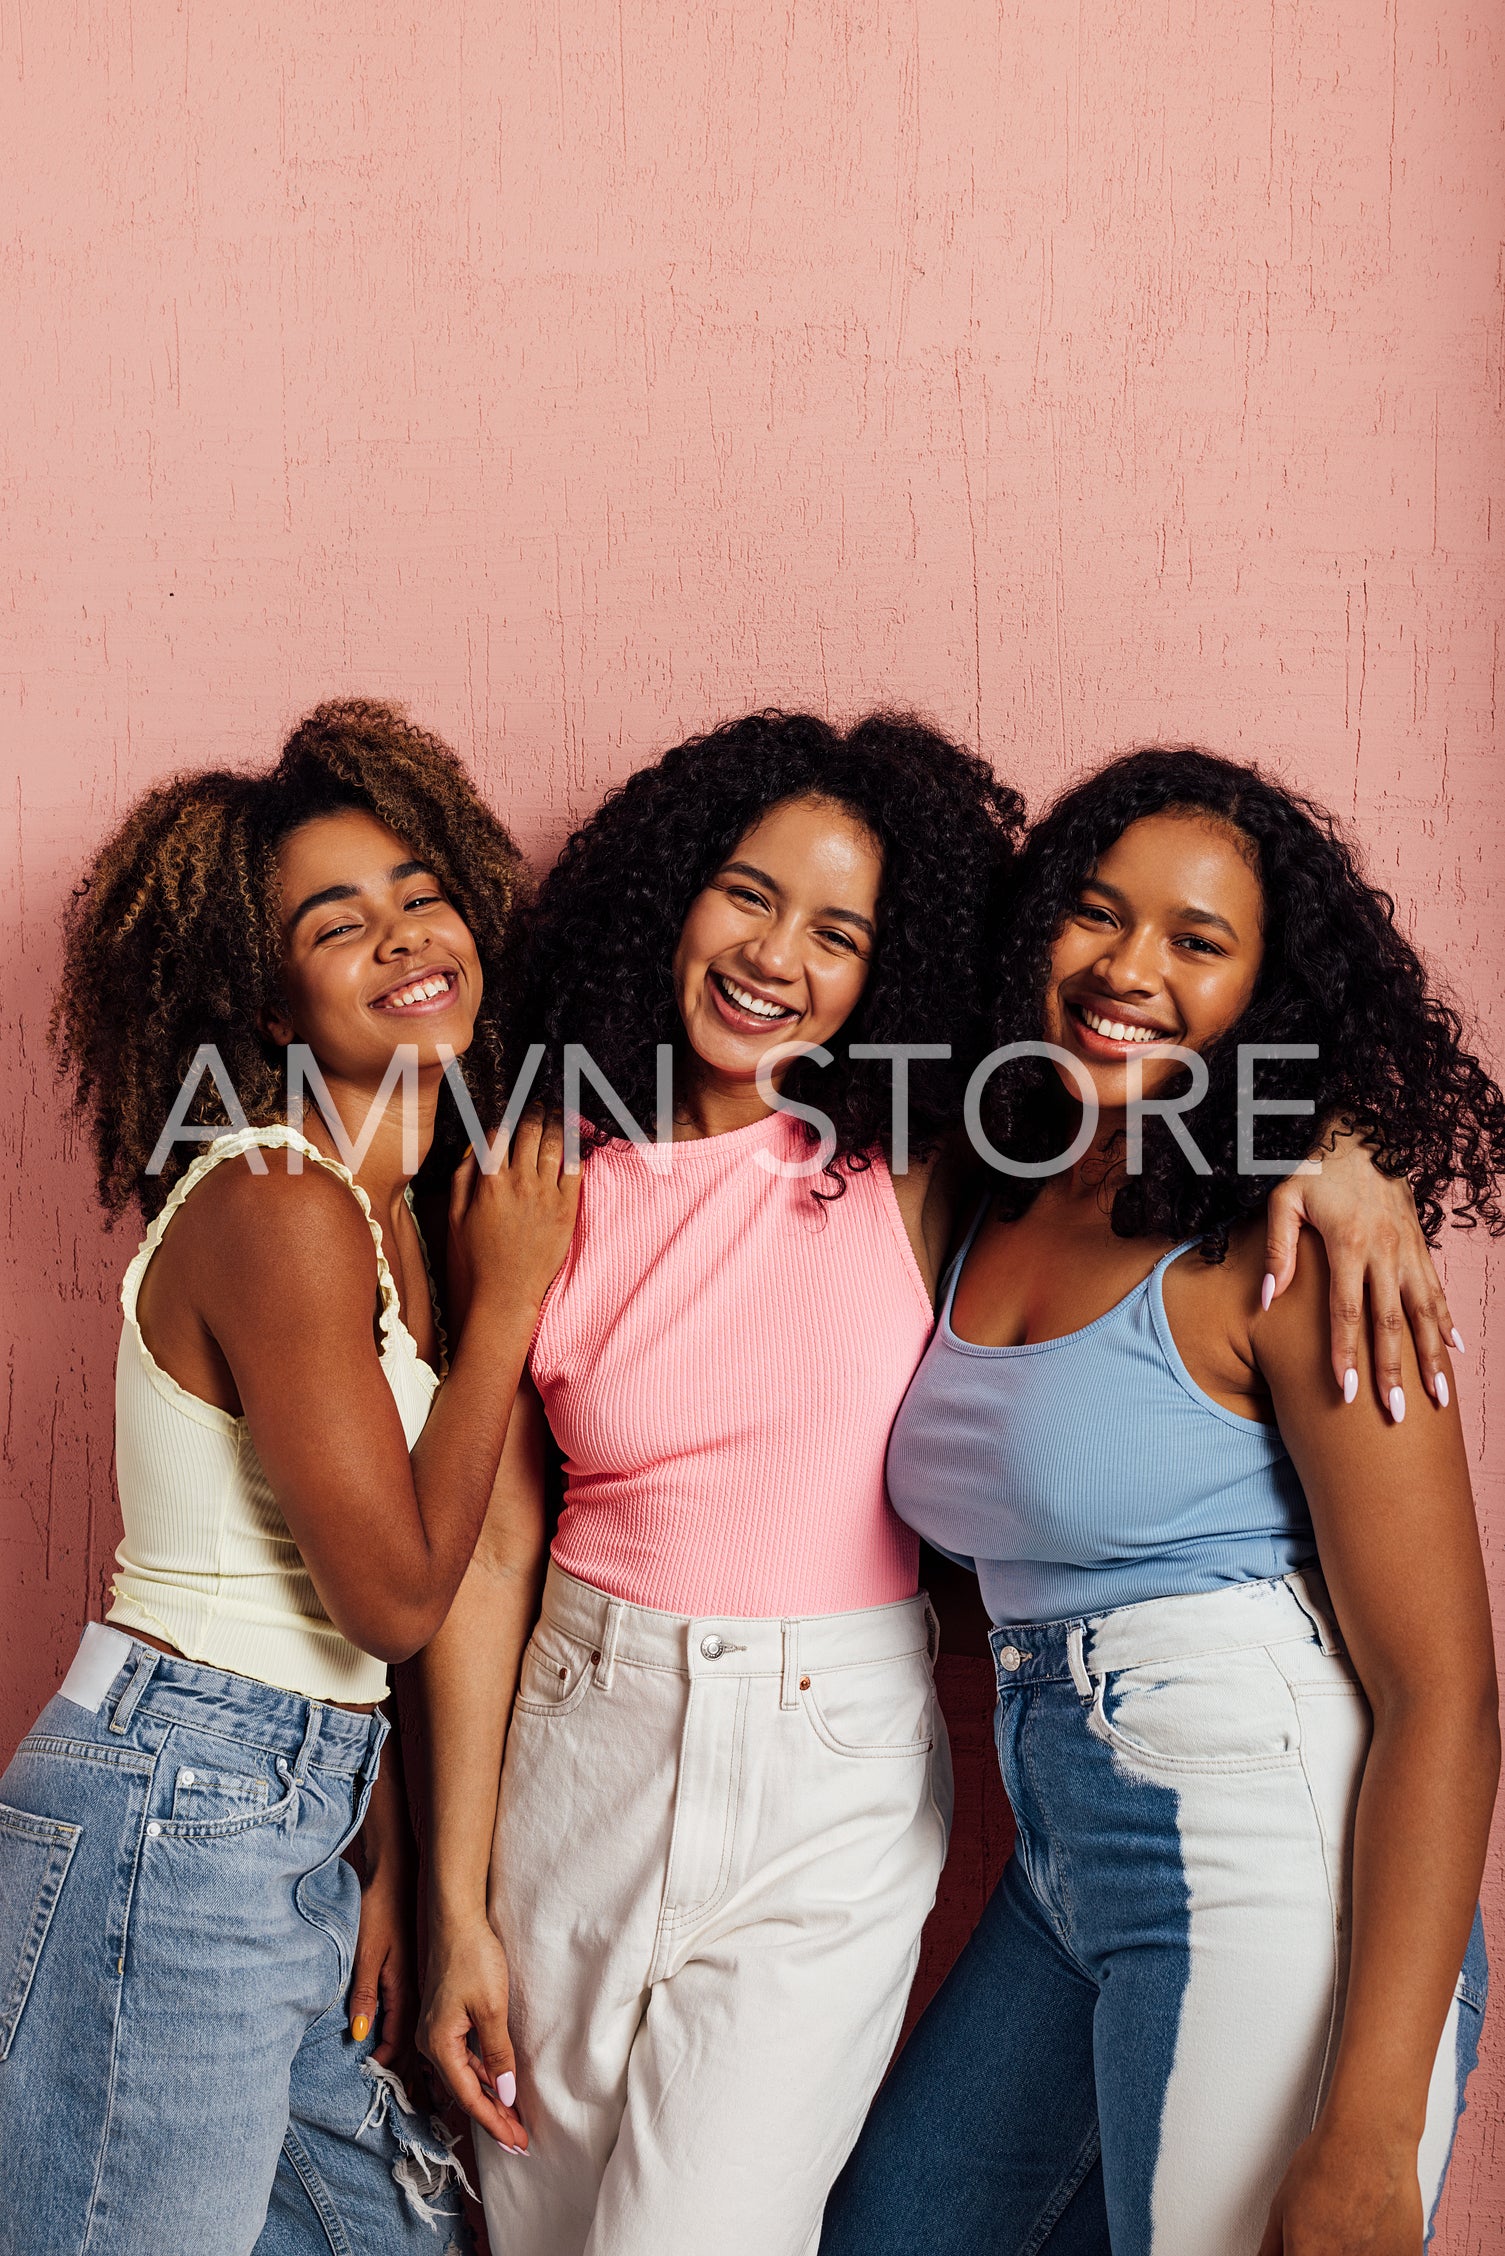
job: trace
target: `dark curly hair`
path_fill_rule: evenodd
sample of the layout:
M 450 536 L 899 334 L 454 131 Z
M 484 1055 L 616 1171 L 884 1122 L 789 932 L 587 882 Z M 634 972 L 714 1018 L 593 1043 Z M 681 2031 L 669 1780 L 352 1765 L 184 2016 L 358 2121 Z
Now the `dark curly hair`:
M 1348 1121 L 1364 1137 L 1383 1172 L 1409 1180 L 1427 1239 L 1436 1240 L 1448 1199 L 1456 1221 L 1505 1230 L 1496 1188 L 1505 1160 L 1505 1098 L 1464 1043 L 1460 1016 L 1430 990 L 1425 968 L 1395 925 L 1393 899 L 1366 882 L 1356 853 L 1326 811 L 1247 766 L 1190 747 L 1147 748 L 1116 759 L 1060 797 L 1031 831 L 1018 867 L 998 976 L 994 1041 L 1038 1039 L 1052 947 L 1101 855 L 1136 821 L 1165 812 L 1195 812 L 1232 827 L 1243 841 L 1264 890 L 1264 955 L 1252 1000 L 1237 1024 L 1205 1051 L 1209 1090 L 1186 1121 L 1212 1172 L 1199 1176 L 1160 1118 L 1146 1116 L 1142 1172 L 1125 1180 L 1114 1196 L 1111 1224 L 1118 1235 L 1200 1240 L 1207 1259 L 1222 1259 L 1232 1227 L 1263 1208 L 1272 1178 L 1239 1173 L 1237 1163 L 1237 1057 L 1240 1043 L 1317 1044 L 1316 1059 L 1265 1064 L 1263 1093 L 1310 1099 L 1315 1113 L 1285 1121 L 1288 1165 L 1305 1156 L 1318 1122 Z M 1039 1161 L 1067 1146 L 1076 1111 L 1047 1060 L 1014 1063 L 988 1083 L 982 1122 L 997 1147 L 1018 1159 Z M 1024 1212 L 1037 1188 L 1032 1180 L 999 1175 L 993 1197 L 1006 1219 Z M 1280 1123 L 1260 1120 L 1261 1144 L 1278 1140 Z M 1184 1093 L 1190 1078 L 1183 1072 L 1165 1094 Z
M 879 937 L 867 983 L 828 1068 L 797 1059 L 783 1086 L 786 1095 L 820 1107 L 833 1121 L 837 1137 L 822 1195 L 841 1194 L 840 1168 L 865 1167 L 888 1138 L 892 1120 L 891 1070 L 886 1062 L 853 1060 L 848 1042 L 950 1041 L 954 1058 L 911 1067 L 911 1151 L 923 1157 L 960 1116 L 960 1094 L 985 1029 L 981 1005 L 984 953 L 1023 824 L 1023 802 L 979 759 L 908 714 L 874 713 L 843 733 L 814 715 L 767 710 L 748 715 L 678 745 L 618 787 L 569 841 L 541 887 L 531 922 L 522 1002 L 511 1052 L 516 1066 L 532 1041 L 545 1045 L 535 1091 L 552 1107 L 563 1103 L 562 1044 L 582 1043 L 638 1122 L 655 1119 L 657 1046 L 683 1043 L 671 964 L 689 907 L 746 832 L 774 807 L 805 796 L 831 800 L 868 828 L 883 852 Z M 582 1096 L 587 1143 L 620 1133 L 587 1086 Z
M 216 771 L 179 775 L 147 792 L 98 853 L 74 895 L 66 918 L 64 969 L 49 1029 L 62 1072 L 73 1080 L 72 1102 L 93 1135 L 100 1202 L 113 1219 L 135 1199 L 149 1219 L 189 1161 L 175 1145 L 159 1176 L 145 1168 L 200 1043 L 215 1044 L 248 1120 L 259 1124 L 285 1116 L 285 1053 L 260 1032 L 259 1016 L 279 998 L 281 946 L 276 903 L 278 849 L 291 832 L 313 817 L 357 807 L 390 827 L 435 875 L 471 931 L 486 989 L 464 1071 L 481 1117 L 499 1118 L 503 1105 L 504 1005 L 512 983 L 512 919 L 525 884 L 521 855 L 505 828 L 483 803 L 454 752 L 392 704 L 350 698 L 321 704 L 294 728 L 275 767 L 261 774 Z M 188 1117 L 197 1124 L 228 1125 L 221 1099 L 208 1075 L 201 1080 Z M 441 1107 L 442 1133 L 458 1148 L 459 1125 L 448 1106 Z

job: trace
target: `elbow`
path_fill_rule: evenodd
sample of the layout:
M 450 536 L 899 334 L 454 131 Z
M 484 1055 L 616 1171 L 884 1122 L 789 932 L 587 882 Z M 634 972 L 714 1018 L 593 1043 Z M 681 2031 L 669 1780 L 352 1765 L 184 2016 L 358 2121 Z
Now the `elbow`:
M 441 1625 L 446 1609 L 436 1604 L 395 1599 L 390 1602 L 365 1609 L 335 1624 L 350 1642 L 388 1666 L 397 1666 L 411 1659 L 428 1643 Z

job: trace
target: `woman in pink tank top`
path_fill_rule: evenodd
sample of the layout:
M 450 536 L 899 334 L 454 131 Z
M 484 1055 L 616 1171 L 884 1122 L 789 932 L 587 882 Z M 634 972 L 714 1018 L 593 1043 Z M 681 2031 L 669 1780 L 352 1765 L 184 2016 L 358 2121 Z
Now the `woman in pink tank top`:
M 543 1306 L 485 1532 L 453 1613 L 421 1661 L 432 1778 L 430 1981 L 421 2041 L 474 2121 L 492 2247 L 508 2256 L 804 2256 L 896 2037 L 947 1841 L 951 1777 L 933 1686 L 934 1616 L 917 1587 L 917 1550 L 888 1507 L 882 1470 L 889 1428 L 926 1341 L 959 1169 L 943 1146 L 981 1041 L 987 939 L 1023 810 L 983 763 L 918 723 L 878 715 L 842 736 L 816 718 L 762 713 L 679 747 L 629 781 L 568 844 L 537 905 L 516 1065 L 538 1096 L 581 1120 L 587 1151 L 574 1244 Z M 547 1420 L 564 1458 L 565 1492 L 539 1615 Z M 1322 1181 L 1332 1214 L 1349 1223 L 1362 1201 L 1331 1166 Z M 1293 1242 L 1299 1181 L 1278 1194 Z

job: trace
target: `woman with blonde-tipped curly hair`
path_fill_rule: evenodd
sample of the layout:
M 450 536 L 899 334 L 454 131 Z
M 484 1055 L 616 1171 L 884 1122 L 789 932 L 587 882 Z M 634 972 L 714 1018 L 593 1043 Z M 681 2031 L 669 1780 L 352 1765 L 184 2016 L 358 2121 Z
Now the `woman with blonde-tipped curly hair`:
M 73 902 L 53 1034 L 95 1147 L 100 1202 L 112 1219 L 136 1203 L 150 1227 L 123 1280 L 116 1461 L 125 1531 L 106 1623 L 87 1627 L 75 1661 L 0 1782 L 0 1940 L 20 1953 L 0 1970 L 0 2250 L 7 2256 L 135 2256 L 458 2249 L 466 2244 L 448 2138 L 412 2110 L 392 2068 L 412 2031 L 405 1916 L 411 1873 L 399 1779 L 381 1757 L 387 1667 L 424 1645 L 450 1607 L 486 1510 L 537 1306 L 569 1242 L 576 1193 L 557 1137 L 526 1125 L 494 1174 L 464 1158 L 450 1195 L 449 1262 L 466 1284 L 466 1318 L 447 1365 L 407 1186 L 434 1140 L 445 1062 L 464 1052 L 471 1099 L 483 1117 L 501 1113 L 500 1010 L 521 858 L 449 750 L 391 706 L 347 700 L 308 715 L 270 772 L 182 775 L 147 793 L 96 857 Z M 315 1105 L 290 1121 L 287 1068 L 294 1045 Z M 365 1827 L 365 1895 L 340 1851 Z

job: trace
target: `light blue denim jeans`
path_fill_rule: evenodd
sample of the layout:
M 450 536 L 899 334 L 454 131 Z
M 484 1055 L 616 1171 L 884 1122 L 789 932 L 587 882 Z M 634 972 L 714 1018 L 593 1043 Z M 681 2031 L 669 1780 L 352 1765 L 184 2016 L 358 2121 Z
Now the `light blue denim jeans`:
M 998 1752 L 1017 1824 L 1017 1849 L 973 1936 L 892 2070 L 827 2208 L 820 2256 L 1106 2256 L 1198 2256 L 1256 2256 L 1274 2192 L 1321 2105 L 1342 2021 L 1350 1916 L 1352 1819 L 1371 1734 L 1370 1710 L 1336 1637 L 1320 1577 L 1310 1570 L 1285 1578 L 1127 1606 L 1088 1620 L 995 1628 Z M 1417 2171 L 1430 2228 L 1480 2037 L 1488 1976 L 1478 1917 L 1433 2066 Z
M 60 1694 L 48 1704 L 0 1782 L 0 2256 L 442 2256 L 469 2249 L 447 2132 L 410 2108 L 397 2082 L 348 2036 L 344 2006 L 359 1923 L 359 1881 L 340 1853 L 361 1825 L 387 1727 L 382 1716 L 347 1712 L 129 1642 L 128 1655 L 94 1707 Z

